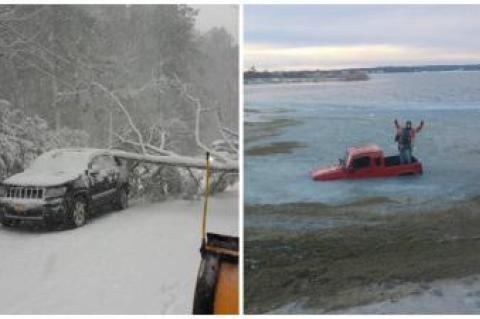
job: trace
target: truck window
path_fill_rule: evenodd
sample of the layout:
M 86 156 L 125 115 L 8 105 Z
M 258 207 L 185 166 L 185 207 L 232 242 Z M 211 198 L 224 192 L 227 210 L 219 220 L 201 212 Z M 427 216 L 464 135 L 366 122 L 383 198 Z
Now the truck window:
M 381 165 L 381 159 L 380 158 L 376 158 L 375 161 L 375 165 L 378 167 L 382 166 Z
M 370 167 L 370 157 L 368 156 L 363 156 L 365 157 L 361 157 L 353 159 L 352 164 L 352 168 L 355 169 L 359 169 L 366 168 Z

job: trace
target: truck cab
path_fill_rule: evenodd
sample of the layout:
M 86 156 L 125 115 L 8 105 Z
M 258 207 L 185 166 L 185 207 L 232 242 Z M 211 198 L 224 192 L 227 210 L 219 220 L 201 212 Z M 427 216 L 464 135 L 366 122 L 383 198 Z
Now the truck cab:
M 367 146 L 353 147 L 348 149 L 344 158 L 339 159 L 339 164 L 332 166 L 315 170 L 312 174 L 312 179 L 316 181 L 326 181 L 344 179 L 355 179 L 381 177 L 387 177 L 411 175 L 418 175 L 423 173 L 422 164 L 414 157 L 412 157 L 412 163 L 406 164 L 401 164 L 399 155 L 387 156 L 386 158 L 381 148 L 376 145 L 365 145 Z

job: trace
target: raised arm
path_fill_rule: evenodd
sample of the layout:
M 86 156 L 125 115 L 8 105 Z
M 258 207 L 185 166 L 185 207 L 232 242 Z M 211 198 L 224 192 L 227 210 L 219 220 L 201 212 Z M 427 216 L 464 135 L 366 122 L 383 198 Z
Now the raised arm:
M 415 130 L 417 133 L 421 131 L 424 125 L 424 121 L 422 120 L 420 123 L 420 124 Z
M 395 128 L 398 130 L 402 129 L 401 128 L 401 127 L 398 122 L 396 118 L 394 121 Z

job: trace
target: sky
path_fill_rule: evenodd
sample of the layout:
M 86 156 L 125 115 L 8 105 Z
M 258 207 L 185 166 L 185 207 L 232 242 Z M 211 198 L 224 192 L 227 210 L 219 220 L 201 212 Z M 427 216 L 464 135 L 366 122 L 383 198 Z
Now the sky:
M 238 42 L 238 14 L 238 5 L 191 5 L 191 7 L 199 10 L 197 18 L 195 27 L 201 32 L 205 32 L 215 27 L 224 27 L 232 36 L 234 40 Z
M 480 63 L 480 5 L 421 5 L 249 5 L 244 8 L 244 62 L 245 69 L 255 66 L 257 70 L 337 69 L 342 68 L 396 65 L 467 64 Z

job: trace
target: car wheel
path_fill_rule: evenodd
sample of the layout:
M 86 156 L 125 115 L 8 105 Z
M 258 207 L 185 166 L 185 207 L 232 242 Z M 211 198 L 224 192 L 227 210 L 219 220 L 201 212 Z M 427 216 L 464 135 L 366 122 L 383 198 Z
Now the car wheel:
M 117 209 L 120 210 L 126 209 L 128 206 L 128 194 L 124 186 L 123 188 L 119 189 L 117 197 L 116 206 Z
M 73 226 L 78 227 L 85 225 L 87 219 L 88 213 L 88 206 L 86 200 L 82 197 L 78 197 L 74 200 L 70 219 L 71 217 L 71 222 Z
M 0 222 L 3 226 L 8 227 L 12 227 L 13 225 L 13 221 L 2 219 L 1 218 Z

